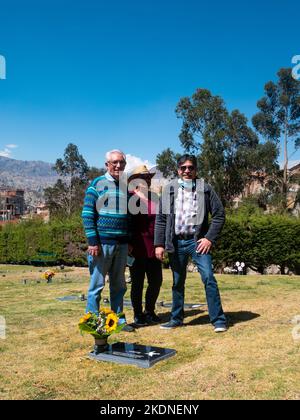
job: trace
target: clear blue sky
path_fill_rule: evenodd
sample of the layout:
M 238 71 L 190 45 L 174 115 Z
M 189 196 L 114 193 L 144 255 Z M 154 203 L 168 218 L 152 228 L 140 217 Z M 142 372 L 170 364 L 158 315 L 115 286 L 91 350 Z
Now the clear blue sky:
M 104 152 L 112 148 L 121 148 L 127 153 L 155 162 L 156 154 L 167 147 L 180 151 L 179 139 L 180 121 L 176 119 L 174 110 L 179 98 L 193 94 L 196 88 L 206 88 L 223 97 L 229 109 L 238 108 L 250 118 L 256 111 L 256 101 L 262 96 L 264 83 L 274 78 L 279 68 L 291 66 L 292 56 L 300 54 L 300 34 L 299 27 L 300 1 L 259 0 L 243 1 L 157 0 L 117 0 L 113 1 L 93 0 L 20 0 L 0 1 L 0 55 L 5 56 L 7 65 L 7 80 L 0 80 L 0 151 L 5 150 L 6 145 L 16 144 L 18 148 L 9 148 L 10 156 L 17 159 L 55 161 L 62 153 L 69 142 L 75 142 L 90 165 L 102 165 Z M 300 159 L 300 152 L 292 158 Z

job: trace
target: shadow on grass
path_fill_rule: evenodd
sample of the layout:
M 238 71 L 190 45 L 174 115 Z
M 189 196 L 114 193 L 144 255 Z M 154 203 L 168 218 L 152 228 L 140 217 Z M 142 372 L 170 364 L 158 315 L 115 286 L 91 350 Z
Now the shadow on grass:
M 160 313 L 159 310 L 155 312 L 160 319 L 161 320 L 159 323 L 155 323 L 149 324 L 142 326 L 137 326 L 133 321 L 130 325 L 137 329 L 141 328 L 145 328 L 150 327 L 155 325 L 159 325 L 163 323 L 165 323 L 169 321 L 171 316 L 171 311 Z M 204 310 L 198 309 L 194 309 L 192 310 L 185 310 L 185 316 L 192 316 L 197 315 L 200 313 L 205 312 Z
M 248 311 L 241 311 L 237 312 L 226 312 L 225 314 L 227 318 L 229 328 L 237 324 L 245 322 L 248 322 L 261 316 L 260 314 L 255 313 Z M 201 325 L 210 324 L 210 320 L 208 315 L 207 314 L 194 319 L 189 322 L 188 322 L 184 324 L 190 326 L 195 325 Z M 187 312 L 189 311 L 185 311 L 185 316 L 192 316 L 196 314 L 194 313 L 190 313 L 196 311 Z M 199 311 L 196 312 L 199 313 Z
M 184 326 L 204 325 L 211 324 L 208 314 L 202 315 L 201 314 L 206 312 L 205 310 L 197 309 L 193 309 L 189 310 L 184 310 L 185 318 Z M 242 323 L 244 322 L 248 322 L 261 316 L 260 314 L 255 313 L 248 311 L 241 311 L 237 312 L 226 312 L 225 314 L 227 318 L 228 327 L 232 327 L 236 324 Z M 158 310 L 157 314 L 161 320 L 161 324 L 169 321 L 171 316 L 171 312 L 165 312 L 160 314 Z M 147 325 L 140 327 L 136 326 L 134 323 L 130 324 L 136 328 L 143 328 L 155 325 L 156 324 Z M 188 322 L 186 320 L 187 317 L 192 317 L 200 314 L 201 315 Z

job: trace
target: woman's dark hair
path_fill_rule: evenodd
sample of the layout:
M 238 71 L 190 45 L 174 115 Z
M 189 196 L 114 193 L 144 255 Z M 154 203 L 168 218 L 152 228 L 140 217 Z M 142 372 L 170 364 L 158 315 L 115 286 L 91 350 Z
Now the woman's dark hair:
M 195 156 L 193 155 L 187 154 L 183 154 L 177 161 L 177 167 L 179 168 L 187 161 L 191 161 L 196 169 L 197 167 L 197 160 Z

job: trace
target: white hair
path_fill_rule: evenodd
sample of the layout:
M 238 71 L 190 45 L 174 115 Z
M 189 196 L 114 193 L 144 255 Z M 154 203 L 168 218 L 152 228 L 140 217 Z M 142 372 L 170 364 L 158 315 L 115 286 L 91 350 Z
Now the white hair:
M 106 161 L 109 161 L 111 157 L 112 154 L 117 153 L 122 155 L 125 162 L 126 160 L 126 155 L 121 151 L 117 149 L 113 149 L 115 150 L 112 150 L 106 153 L 105 157 Z

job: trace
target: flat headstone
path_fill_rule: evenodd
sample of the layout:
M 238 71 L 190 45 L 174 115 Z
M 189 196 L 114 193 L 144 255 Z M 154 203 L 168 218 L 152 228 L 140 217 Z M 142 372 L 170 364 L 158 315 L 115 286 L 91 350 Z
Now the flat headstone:
M 79 295 L 81 296 L 73 296 L 75 295 L 61 297 L 57 298 L 57 300 L 62 301 L 75 301 L 79 300 L 83 301 L 87 300 L 87 299 L 84 294 Z M 207 306 L 206 304 L 201 304 L 187 303 L 183 306 L 187 309 L 195 309 Z M 161 307 L 170 308 L 172 307 L 172 303 L 168 303 L 161 301 L 162 302 L 157 302 L 157 306 Z M 124 304 L 125 307 L 132 307 L 132 304 L 130 300 L 124 300 L 123 304 Z M 102 302 L 106 304 L 110 303 L 110 302 L 108 298 L 104 298 Z
M 89 358 L 98 361 L 103 361 L 116 363 L 120 364 L 124 364 L 135 365 L 139 367 L 145 368 L 149 368 L 158 362 L 173 356 L 176 354 L 176 350 L 172 349 L 155 347 L 151 346 L 146 346 L 133 343 L 124 343 L 120 342 L 109 345 L 107 351 L 96 354 L 93 352 L 89 353 Z
M 57 298 L 57 300 L 62 301 L 73 301 L 80 300 L 82 299 L 78 296 L 63 296 L 65 297 L 61 297 Z
M 208 306 L 205 304 L 187 303 L 183 305 L 185 306 L 183 307 L 191 309 L 196 309 L 204 306 Z M 161 301 L 156 303 L 156 306 L 168 308 L 170 308 L 172 307 L 172 303 L 167 303 L 163 301 Z M 132 304 L 130 300 L 124 300 L 122 304 L 126 307 L 132 307 Z M 145 302 L 141 302 L 144 304 L 145 304 Z
M 196 309 L 202 307 L 207 306 L 206 304 L 202 304 L 186 303 L 185 305 L 184 303 L 184 308 L 191 309 Z M 172 308 L 172 303 L 159 302 L 158 305 L 158 306 L 168 308 Z
M 191 308 L 196 309 L 198 308 L 208 306 L 205 304 L 184 304 L 184 307 L 187 308 Z

